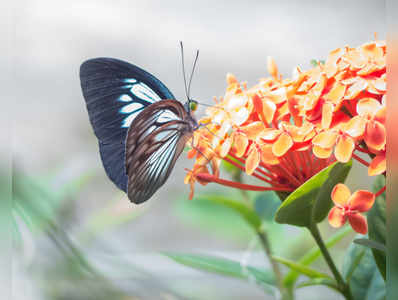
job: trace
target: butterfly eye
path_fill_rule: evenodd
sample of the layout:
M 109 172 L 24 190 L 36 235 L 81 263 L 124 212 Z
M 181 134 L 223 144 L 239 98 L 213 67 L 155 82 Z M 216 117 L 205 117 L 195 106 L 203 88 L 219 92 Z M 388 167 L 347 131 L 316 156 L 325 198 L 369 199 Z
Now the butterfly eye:
M 195 100 L 191 100 L 189 106 L 190 104 L 190 110 L 194 112 L 195 111 L 196 111 L 198 104 Z

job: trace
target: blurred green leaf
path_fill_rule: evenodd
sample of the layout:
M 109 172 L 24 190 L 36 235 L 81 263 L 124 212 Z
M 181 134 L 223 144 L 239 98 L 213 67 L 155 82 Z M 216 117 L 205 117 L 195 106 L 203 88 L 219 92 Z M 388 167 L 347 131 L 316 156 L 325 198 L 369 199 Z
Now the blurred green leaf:
M 367 213 L 368 228 L 369 232 L 368 233 L 370 239 L 382 245 L 386 245 L 386 236 L 387 232 L 386 225 L 386 194 L 385 192 L 378 197 L 377 197 L 373 206 L 371 210 Z M 372 251 L 377 265 L 384 279 L 386 279 L 386 253 L 375 248 L 373 248 Z M 376 192 L 380 190 L 385 184 L 385 178 L 383 175 L 379 175 L 376 179 L 373 187 L 373 191 Z
M 39 179 L 33 178 L 16 171 L 13 176 L 12 180 L 13 196 L 13 210 L 26 224 L 30 230 L 40 230 L 48 226 L 51 220 L 55 219 L 55 216 L 58 212 L 64 200 L 73 193 L 77 193 L 92 177 L 91 172 L 78 177 L 58 188 L 53 187 L 49 180 Z
M 103 208 L 95 212 L 89 217 L 87 222 L 83 229 L 79 232 L 79 239 L 83 242 L 87 242 L 99 235 L 105 231 L 110 230 L 121 225 L 131 221 L 142 215 L 146 210 L 148 206 L 133 208 L 128 200 L 117 195 L 116 199 L 111 199 L 110 204 Z
M 206 255 L 192 254 L 184 254 L 167 252 L 162 254 L 183 265 L 209 272 L 244 279 L 250 281 L 253 279 L 258 283 L 266 287 L 275 284 L 275 280 L 272 271 L 268 270 L 260 270 L 251 266 L 244 266 L 240 263 L 229 259 Z
M 311 286 L 322 285 L 327 286 L 337 291 L 339 291 L 338 285 L 337 284 L 335 280 L 328 278 L 316 278 L 306 281 L 302 282 L 297 285 L 297 288 L 299 288 Z
M 310 278 L 327 278 L 331 279 L 329 275 L 320 272 L 307 266 L 303 265 L 300 264 L 287 259 L 275 256 L 273 256 L 273 259 L 285 265 L 291 269 L 304 275 L 305 275 Z
M 243 218 L 256 232 L 260 231 L 261 226 L 262 222 L 258 215 L 257 215 L 253 209 L 246 204 L 242 202 L 236 201 L 224 196 L 216 195 L 203 195 L 207 200 L 213 203 L 218 204 L 231 209 Z
M 349 248 L 344 258 L 343 271 L 343 275 L 350 286 L 354 300 L 378 300 L 385 299 L 386 295 L 386 288 L 385 283 L 378 269 L 371 251 L 370 249 L 354 243 L 352 243 Z
M 239 203 L 238 200 L 232 200 L 233 197 L 213 194 L 198 194 L 191 202 L 184 199 L 175 202 L 175 210 L 179 217 L 186 222 L 197 226 L 223 238 L 229 238 L 248 241 L 254 237 L 253 226 L 257 228 L 260 222 L 259 217 L 253 217 L 249 224 L 244 217 L 242 218 L 241 213 L 245 215 L 246 211 L 250 216 L 250 208 L 245 207 L 246 204 Z M 223 205 L 224 202 L 229 203 L 233 201 L 232 205 L 237 203 L 237 208 L 243 207 L 240 213 L 237 213 L 236 209 L 226 205 Z
M 337 162 L 324 169 L 312 177 L 299 187 L 292 193 L 288 196 L 280 206 L 276 214 L 276 220 L 278 223 L 309 227 L 313 222 L 318 223 L 322 221 L 325 218 L 333 204 L 330 197 L 331 192 L 334 186 L 338 183 L 344 182 L 351 168 L 352 163 L 351 161 L 345 164 Z
M 281 203 L 281 202 L 278 196 L 272 191 L 267 191 L 269 192 L 264 192 L 259 194 L 255 197 L 254 206 L 256 212 L 264 221 L 271 222 L 274 220 L 274 217 L 277 210 Z
M 386 249 L 385 245 L 379 243 L 375 241 L 368 239 L 362 238 L 360 239 L 355 239 L 353 242 L 357 244 L 365 246 L 369 248 L 378 250 L 384 252 L 385 254 L 387 250 Z
M 354 232 L 350 226 L 346 226 L 339 230 L 334 235 L 327 239 L 325 243 L 328 249 L 334 246 L 350 233 Z M 304 255 L 298 262 L 299 264 L 307 266 L 311 264 L 315 261 L 321 256 L 321 252 L 318 246 L 315 246 Z M 284 277 L 284 283 L 286 286 L 293 287 L 299 276 L 298 272 L 292 270 Z

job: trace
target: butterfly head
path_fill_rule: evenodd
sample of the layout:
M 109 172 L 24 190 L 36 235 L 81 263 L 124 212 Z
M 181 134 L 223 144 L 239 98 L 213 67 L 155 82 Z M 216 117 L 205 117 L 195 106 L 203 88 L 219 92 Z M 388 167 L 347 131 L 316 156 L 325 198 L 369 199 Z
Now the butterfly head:
M 186 111 L 190 113 L 196 111 L 198 106 L 198 102 L 197 101 L 193 99 L 189 99 L 184 105 Z

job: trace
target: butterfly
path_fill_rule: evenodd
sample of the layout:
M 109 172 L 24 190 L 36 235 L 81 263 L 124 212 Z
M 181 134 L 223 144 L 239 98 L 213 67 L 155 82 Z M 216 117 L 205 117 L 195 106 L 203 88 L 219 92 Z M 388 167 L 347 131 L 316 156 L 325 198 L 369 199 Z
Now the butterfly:
M 167 180 L 178 158 L 182 152 L 188 140 L 192 138 L 194 132 L 199 126 L 192 113 L 196 107 L 197 102 L 189 97 L 189 93 L 192 76 L 198 56 L 197 50 L 188 88 L 186 82 L 182 42 L 181 48 L 184 78 L 187 101 L 184 105 L 180 103 L 163 83 L 154 76 L 139 67 L 124 61 L 113 58 L 96 58 L 85 61 L 80 68 L 80 78 L 82 91 L 86 104 L 90 121 L 99 144 L 99 150 L 102 162 L 107 175 L 117 187 L 125 192 L 133 203 L 139 204 L 149 199 Z

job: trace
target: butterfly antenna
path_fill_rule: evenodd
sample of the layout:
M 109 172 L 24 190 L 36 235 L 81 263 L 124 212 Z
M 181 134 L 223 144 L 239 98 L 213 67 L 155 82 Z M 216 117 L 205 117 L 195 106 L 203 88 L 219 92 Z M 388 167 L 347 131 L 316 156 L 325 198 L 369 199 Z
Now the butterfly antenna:
M 194 62 L 191 73 L 189 80 L 188 89 L 188 100 L 191 98 L 189 98 L 190 96 L 190 92 L 191 84 L 193 76 L 195 69 L 199 54 L 199 50 L 196 51 L 196 56 Z
M 184 55 L 183 44 L 181 40 L 180 42 L 181 56 L 182 64 L 182 68 L 184 81 L 184 85 L 187 99 L 189 102 L 189 97 L 187 85 L 185 69 L 184 59 Z

